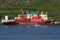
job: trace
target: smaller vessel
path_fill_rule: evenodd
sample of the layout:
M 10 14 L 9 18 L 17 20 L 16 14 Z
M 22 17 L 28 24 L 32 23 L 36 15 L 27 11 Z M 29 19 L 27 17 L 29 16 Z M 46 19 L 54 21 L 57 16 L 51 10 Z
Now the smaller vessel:
M 3 20 L 2 21 L 3 24 L 8 25 L 13 25 L 14 24 L 15 25 L 19 23 L 15 23 L 15 20 L 14 19 L 10 20 L 9 21 L 8 16 L 5 16 L 5 19 Z

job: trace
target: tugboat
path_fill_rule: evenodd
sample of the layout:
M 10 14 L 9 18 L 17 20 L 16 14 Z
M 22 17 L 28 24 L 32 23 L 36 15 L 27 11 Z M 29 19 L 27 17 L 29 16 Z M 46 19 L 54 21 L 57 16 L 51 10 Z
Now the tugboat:
M 15 23 L 15 20 L 11 19 L 13 20 L 8 20 L 8 16 L 5 16 L 5 20 L 2 20 L 2 23 L 5 25 L 13 25 L 14 24 L 15 25 L 19 23 Z
M 8 20 L 8 16 L 5 16 L 5 20 L 2 20 L 2 23 L 5 25 L 16 25 L 25 26 L 23 25 L 27 26 L 28 24 L 28 26 L 39 25 L 50 25 L 54 23 L 52 22 L 51 22 L 48 20 L 47 11 L 46 14 L 43 14 L 43 10 L 40 15 L 39 13 L 37 14 L 33 14 L 35 15 L 27 14 L 25 16 L 23 10 L 22 13 L 22 17 L 18 16 L 20 17 L 14 17 L 16 18 L 12 20 Z

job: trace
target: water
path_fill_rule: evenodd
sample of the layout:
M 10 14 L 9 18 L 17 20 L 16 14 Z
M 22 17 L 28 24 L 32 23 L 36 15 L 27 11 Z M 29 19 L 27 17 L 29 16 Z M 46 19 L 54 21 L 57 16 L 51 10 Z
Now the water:
M 26 27 L 20 26 L 12 26 L 0 25 L 0 40 L 60 40 L 60 25 L 45 26 L 35 27 L 29 27 L 31 26 Z

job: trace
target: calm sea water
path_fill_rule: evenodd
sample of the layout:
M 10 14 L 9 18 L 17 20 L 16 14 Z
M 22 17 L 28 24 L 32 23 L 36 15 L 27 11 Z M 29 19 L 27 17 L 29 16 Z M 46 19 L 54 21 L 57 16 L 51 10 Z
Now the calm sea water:
M 32 26 L 34 27 L 28 26 L 23 26 L 25 27 L 21 26 L 16 26 L 12 25 L 14 26 L 1 25 L 0 26 L 0 40 L 60 40 L 60 25 L 45 26 L 36 27 Z

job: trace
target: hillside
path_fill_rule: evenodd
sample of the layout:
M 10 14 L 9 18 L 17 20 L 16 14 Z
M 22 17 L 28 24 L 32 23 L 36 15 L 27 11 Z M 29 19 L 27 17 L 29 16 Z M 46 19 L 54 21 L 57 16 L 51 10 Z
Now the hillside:
M 37 10 L 40 10 L 40 11 L 48 11 L 48 16 L 52 17 L 53 18 L 57 20 L 60 20 L 59 16 L 60 17 L 60 0 L 0 0 L 0 14 L 1 16 L 8 15 L 12 17 L 17 16 L 17 14 L 19 14 L 20 13 L 20 11 L 22 8 L 23 10 L 37 11 Z M 12 16 L 11 16 L 12 15 Z

